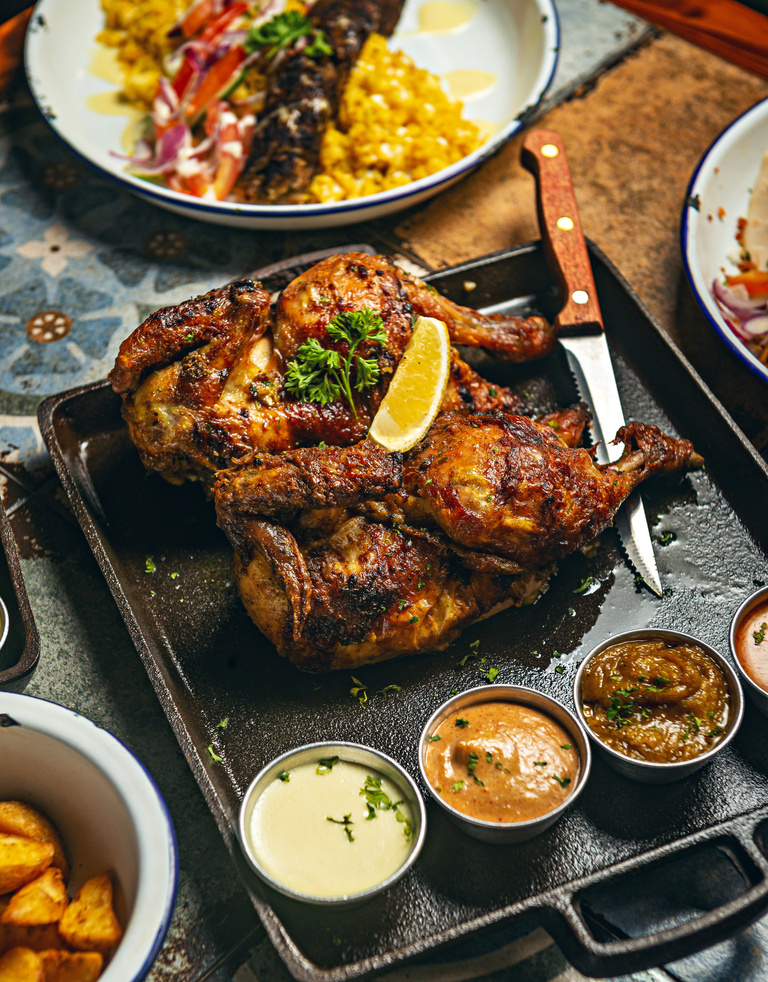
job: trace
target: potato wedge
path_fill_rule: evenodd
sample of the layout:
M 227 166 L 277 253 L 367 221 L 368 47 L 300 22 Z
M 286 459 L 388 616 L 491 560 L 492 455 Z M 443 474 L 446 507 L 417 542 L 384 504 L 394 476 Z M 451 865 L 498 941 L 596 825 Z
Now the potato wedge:
M 10 898 L 6 908 L 0 915 L 0 922 L 22 925 L 33 925 L 57 923 L 67 907 L 69 900 L 63 880 L 61 870 L 52 865 L 43 874 L 17 890 Z
M 14 891 L 37 877 L 51 865 L 55 850 L 54 845 L 50 842 L 42 842 L 12 834 L 0 833 L 0 894 Z
M 43 965 L 41 957 L 35 952 L 28 948 L 22 947 L 14 947 L 0 957 L 0 982 L 44 982 Z
M 41 953 L 43 965 L 45 982 L 95 982 L 101 973 L 103 965 L 103 956 L 97 952 L 73 952 L 50 950 Z
M 0 801 L 0 833 L 12 834 L 42 842 L 51 842 L 54 846 L 54 854 L 53 865 L 61 869 L 65 883 L 69 876 L 69 867 L 63 843 L 58 831 L 51 821 L 37 809 L 23 802 L 11 800 L 12 801 Z
M 107 952 L 118 944 L 122 936 L 122 931 L 113 907 L 113 890 L 111 876 L 106 872 L 97 875 L 85 882 L 64 912 L 59 922 L 59 932 L 66 942 L 72 947 L 79 950 L 92 950 Z
M 65 948 L 65 943 L 60 935 L 56 924 L 37 925 L 29 926 L 0 923 L 0 955 L 15 947 L 25 947 L 37 951 Z

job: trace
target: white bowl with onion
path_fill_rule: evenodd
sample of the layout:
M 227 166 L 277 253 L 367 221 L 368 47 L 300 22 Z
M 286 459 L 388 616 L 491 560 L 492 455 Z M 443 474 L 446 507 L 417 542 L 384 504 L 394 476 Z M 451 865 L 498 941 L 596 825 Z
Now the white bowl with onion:
M 725 277 L 739 274 L 740 247 L 736 238 L 740 219 L 748 219 L 752 227 L 745 232 L 746 242 L 758 258 L 760 268 L 768 272 L 768 161 L 768 99 L 764 99 L 734 120 L 717 138 L 702 157 L 689 183 L 682 217 L 681 242 L 687 278 L 701 308 L 722 340 L 752 371 L 768 382 L 768 365 L 747 346 L 768 341 L 768 297 L 761 300 L 750 299 L 745 289 L 725 288 Z

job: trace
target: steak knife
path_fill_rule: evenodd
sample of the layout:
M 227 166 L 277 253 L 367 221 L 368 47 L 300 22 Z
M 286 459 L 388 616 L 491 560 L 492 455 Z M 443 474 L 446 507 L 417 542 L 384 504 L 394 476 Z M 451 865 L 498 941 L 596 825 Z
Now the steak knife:
M 541 235 L 548 263 L 564 298 L 564 305 L 554 321 L 560 343 L 565 350 L 581 396 L 592 409 L 592 433 L 598 445 L 596 456 L 599 463 L 613 462 L 620 457 L 623 448 L 609 444 L 625 421 L 606 338 L 588 253 L 578 213 L 574 189 L 563 141 L 555 131 L 536 129 L 527 134 L 522 146 L 521 163 L 536 177 L 537 207 Z M 615 524 L 628 558 L 645 583 L 661 597 L 662 588 L 642 499 L 637 489 L 627 498 L 615 518 Z

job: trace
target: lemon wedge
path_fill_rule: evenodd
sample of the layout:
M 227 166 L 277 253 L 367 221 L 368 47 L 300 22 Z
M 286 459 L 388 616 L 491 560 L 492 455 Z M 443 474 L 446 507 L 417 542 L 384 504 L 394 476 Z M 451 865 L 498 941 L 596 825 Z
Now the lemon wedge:
M 391 452 L 409 450 L 423 438 L 432 424 L 441 406 L 450 373 L 451 352 L 448 330 L 442 321 L 428 317 L 417 317 L 412 336 L 393 376 L 387 392 L 373 420 L 368 435 L 369 439 Z

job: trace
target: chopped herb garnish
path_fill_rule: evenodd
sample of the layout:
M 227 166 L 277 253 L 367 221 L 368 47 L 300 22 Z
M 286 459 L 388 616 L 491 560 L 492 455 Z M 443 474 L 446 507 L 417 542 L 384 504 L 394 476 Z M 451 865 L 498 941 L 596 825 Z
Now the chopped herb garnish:
M 408 624 L 409 623 L 410 624 L 418 622 L 419 618 L 415 615 L 414 615 L 409 618 Z
M 352 677 L 352 681 L 356 684 L 350 689 L 350 695 L 358 699 L 361 707 L 365 707 L 368 700 L 367 689 L 366 685 L 354 677 Z
M 471 752 L 468 760 L 467 769 L 470 775 L 479 786 L 484 786 L 484 783 L 479 779 L 477 777 L 474 772 L 479 759 L 475 752 Z
M 394 810 L 397 821 L 404 824 L 404 834 L 407 839 L 411 838 L 413 831 L 412 823 L 401 810 L 402 801 L 392 801 L 387 794 L 381 787 L 381 779 L 367 775 L 364 786 L 359 793 L 366 797 L 368 812 L 367 820 L 375 819 L 377 810 L 381 811 Z
M 349 842 L 354 842 L 354 836 L 351 827 L 354 823 L 351 818 L 351 814 L 347 814 L 341 819 L 335 819 L 330 816 L 326 816 L 326 820 L 333 823 L 342 825 Z
M 277 775 L 278 779 L 282 782 L 290 782 L 290 774 L 287 770 L 283 770 Z
M 346 341 L 349 347 L 347 356 L 343 357 L 341 352 L 323 347 L 315 337 L 300 346 L 295 358 L 289 362 L 285 378 L 285 389 L 301 400 L 327 405 L 342 397 L 346 399 L 357 418 L 352 389 L 360 392 L 373 386 L 379 379 L 380 372 L 376 358 L 363 358 L 356 354 L 357 346 L 366 341 L 383 344 L 387 338 L 381 317 L 369 307 L 359 311 L 348 311 L 337 314 L 327 326 L 328 337 L 336 341 Z
M 456 727 L 464 728 L 469 725 L 469 721 L 463 718 L 459 718 L 454 722 Z
M 607 719 L 614 722 L 617 728 L 629 723 L 634 715 L 635 701 L 632 697 L 633 692 L 638 691 L 638 686 L 616 689 L 610 699 L 610 705 L 606 712 Z
M 215 728 L 223 730 L 227 728 L 229 720 L 229 717 L 225 717 L 217 723 Z
M 542 767 L 547 766 L 548 761 L 534 761 L 534 766 L 540 766 Z
M 451 789 L 453 792 L 457 792 L 461 790 L 465 787 L 465 782 L 462 780 L 458 780 L 451 785 Z
M 494 682 L 497 677 L 499 673 L 500 669 L 491 666 L 488 670 L 479 669 L 480 673 L 486 677 L 490 683 Z
M 441 736 L 439 734 L 435 734 L 428 737 L 427 736 L 427 741 L 430 742 L 434 742 L 439 741 L 441 740 Z
M 763 622 L 758 630 L 753 632 L 753 636 L 756 644 L 758 645 L 762 643 L 765 637 L 768 626 L 767 622 Z
M 566 745 L 561 745 L 561 749 L 568 751 L 572 749 L 572 745 L 568 744 L 564 744 Z
M 333 768 L 339 760 L 339 756 L 334 756 L 320 759 L 317 764 L 316 773 L 321 776 L 330 773 Z
M 593 581 L 593 576 L 588 576 L 583 578 L 576 589 L 573 592 L 576 594 L 584 593 L 592 585 Z
M 561 664 L 557 664 L 554 669 L 555 673 L 560 674 L 564 674 L 565 670 L 565 667 Z
M 553 775 L 553 779 L 559 783 L 562 787 L 566 787 L 571 781 L 570 777 L 567 776 L 563 778 Z
M 271 58 L 280 50 L 305 37 L 312 39 L 303 50 L 304 54 L 314 59 L 334 53 L 326 40 L 323 31 L 315 29 L 307 17 L 298 10 L 288 10 L 249 30 L 244 46 L 249 53 L 266 48 L 266 56 Z
M 154 573 L 156 569 L 155 564 L 151 557 L 147 557 L 145 563 L 145 573 Z
M 218 763 L 224 759 L 214 751 L 212 744 L 208 744 L 207 750 L 213 762 Z

